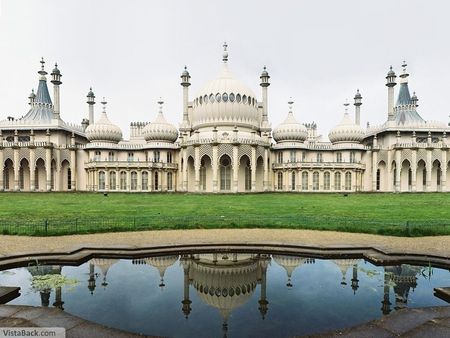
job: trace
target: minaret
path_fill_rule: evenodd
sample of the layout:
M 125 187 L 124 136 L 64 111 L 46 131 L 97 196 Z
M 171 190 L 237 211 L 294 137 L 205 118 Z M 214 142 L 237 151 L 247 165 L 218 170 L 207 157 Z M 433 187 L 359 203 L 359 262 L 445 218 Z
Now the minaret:
M 52 78 L 51 82 L 54 86 L 54 110 L 53 119 L 59 120 L 60 118 L 60 87 L 58 87 L 62 84 L 61 79 L 62 74 L 58 68 L 57 63 L 55 63 L 55 68 L 53 69 L 51 74 Z
M 34 89 L 32 89 L 32 91 L 29 96 L 30 97 L 28 97 L 30 101 L 29 100 L 29 105 L 31 105 L 31 107 L 34 103 L 36 98 L 36 94 L 34 93 Z
M 395 72 L 393 70 L 391 65 L 389 72 L 387 74 L 386 78 L 387 82 L 386 85 L 388 88 L 388 121 L 390 121 L 394 120 L 395 116 L 394 115 L 394 87 L 396 84 L 395 80 L 396 78 Z
M 191 306 L 189 305 L 193 302 L 190 300 L 189 293 L 189 269 L 190 271 L 189 257 L 184 255 L 181 259 L 182 267 L 183 265 L 184 275 L 184 298 L 182 302 L 183 306 L 182 305 L 182 310 L 184 314 L 186 319 L 188 319 L 188 317 L 191 311 Z
M 386 315 L 390 313 L 391 311 L 390 306 L 392 305 L 390 301 L 390 289 L 389 284 L 391 277 L 391 273 L 387 272 L 385 267 L 384 269 L 384 283 L 383 296 L 382 305 L 381 309 L 383 314 Z
M 261 266 L 261 280 L 260 293 L 259 308 L 258 308 L 262 316 L 262 320 L 263 318 L 264 320 L 268 310 L 268 306 L 269 302 L 267 300 L 266 290 L 267 286 L 267 267 L 269 263 L 270 259 L 271 258 L 262 258 L 260 262 Z
M 411 97 L 411 101 L 414 106 L 417 107 L 418 107 L 418 100 L 419 100 L 416 95 L 416 92 L 413 92 L 413 96 Z
M 359 287 L 358 281 L 359 282 L 357 274 L 358 268 L 357 264 L 354 264 L 353 267 L 351 283 L 351 287 L 355 295 L 356 293 L 356 292 Z
M 267 94 L 268 86 L 270 85 L 269 80 L 270 77 L 267 71 L 266 66 L 264 66 L 263 70 L 260 77 L 261 81 L 260 85 L 262 89 L 262 101 L 263 105 L 262 120 L 261 131 L 265 132 L 269 132 L 270 130 L 270 126 L 268 120 L 268 101 Z
M 94 124 L 94 112 L 95 96 L 92 90 L 92 87 L 91 87 L 87 95 L 87 102 L 89 106 L 89 123 L 90 125 Z
M 359 89 L 358 88 L 354 98 L 355 114 L 355 124 L 360 125 L 360 107 L 362 104 L 362 97 L 359 91 Z
M 191 84 L 190 82 L 190 78 L 191 78 L 186 66 L 185 66 L 182 74 L 181 77 L 182 80 L 181 85 L 183 88 L 183 120 L 179 130 L 182 132 L 189 132 L 190 130 L 190 125 L 188 111 L 188 98 L 189 100 L 188 92 L 188 88 Z
M 93 265 L 92 260 L 89 264 L 89 273 L 88 288 L 91 294 L 92 296 L 96 287 L 95 268 L 94 263 Z

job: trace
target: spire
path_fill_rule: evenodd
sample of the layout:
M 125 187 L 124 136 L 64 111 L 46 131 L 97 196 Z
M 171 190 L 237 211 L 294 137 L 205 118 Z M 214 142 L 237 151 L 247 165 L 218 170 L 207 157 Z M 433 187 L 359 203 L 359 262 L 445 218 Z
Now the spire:
M 159 104 L 159 114 L 163 115 L 161 114 L 163 114 L 163 106 L 164 102 L 161 97 L 160 97 L 157 103 Z
M 344 112 L 345 116 L 348 116 L 348 108 L 350 104 L 349 105 L 347 98 L 345 102 L 343 105 L 344 105 L 345 113 Z
M 407 72 L 407 68 L 406 70 L 407 65 L 406 61 L 403 61 L 402 65 L 402 69 L 403 73 L 400 76 L 402 84 L 403 83 L 407 83 L 408 81 L 407 79 L 409 75 Z
M 293 106 L 294 100 L 293 102 L 292 98 L 291 96 L 288 102 L 289 108 L 289 114 L 293 114 L 292 109 L 293 111 Z
M 41 69 L 42 70 L 38 71 L 38 75 L 39 74 L 42 76 L 44 76 L 48 74 L 45 70 L 44 68 L 45 64 L 45 62 L 42 56 L 40 63 L 41 63 Z
M 103 110 L 102 113 L 106 114 L 106 108 L 107 102 L 104 96 L 101 102 L 102 106 L 103 106 Z
M 226 42 L 224 42 L 223 47 L 224 48 L 223 53 L 223 57 L 222 59 L 224 63 L 227 63 L 228 61 L 228 52 L 227 50 L 228 46 Z

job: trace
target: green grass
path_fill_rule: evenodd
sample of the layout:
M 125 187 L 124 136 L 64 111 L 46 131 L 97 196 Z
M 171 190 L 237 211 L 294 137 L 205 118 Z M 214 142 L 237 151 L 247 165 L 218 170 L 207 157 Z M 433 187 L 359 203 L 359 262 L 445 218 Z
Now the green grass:
M 257 227 L 266 228 L 294 228 L 330 230 L 384 234 L 404 236 L 439 235 L 450 234 L 450 194 L 442 193 L 418 194 L 350 194 L 346 197 L 341 194 L 300 194 L 280 193 L 215 195 L 185 194 L 138 194 L 110 193 L 106 198 L 103 194 L 89 193 L 0 193 L 0 232 L 5 234 L 48 235 L 153 229 L 220 228 L 224 227 L 233 228 Z

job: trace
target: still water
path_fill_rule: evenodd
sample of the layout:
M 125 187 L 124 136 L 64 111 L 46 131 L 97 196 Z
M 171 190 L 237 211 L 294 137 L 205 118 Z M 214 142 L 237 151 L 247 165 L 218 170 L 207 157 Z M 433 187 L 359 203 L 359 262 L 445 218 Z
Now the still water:
M 77 267 L 67 266 L 35 266 L 0 271 L 0 285 L 20 286 L 22 295 L 8 304 L 58 307 L 74 315 L 115 328 L 142 334 L 181 337 L 281 337 L 319 333 L 364 323 L 405 307 L 445 306 L 447 303 L 433 296 L 433 287 L 450 286 L 450 274 L 448 270 L 408 265 L 390 266 L 376 266 L 361 259 L 346 259 L 324 260 L 297 256 L 239 253 L 218 253 L 163 256 L 128 260 L 95 258 Z

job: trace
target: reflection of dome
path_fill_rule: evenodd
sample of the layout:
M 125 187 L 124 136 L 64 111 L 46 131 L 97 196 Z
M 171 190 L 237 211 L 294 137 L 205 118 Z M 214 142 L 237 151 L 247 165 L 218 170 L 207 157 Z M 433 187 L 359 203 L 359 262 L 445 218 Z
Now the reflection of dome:
M 314 259 L 302 257 L 285 255 L 273 255 L 272 257 L 277 264 L 281 266 L 286 270 L 288 278 L 287 285 L 288 287 L 292 287 L 291 280 L 292 274 L 295 269 L 300 266 L 306 263 L 306 264 L 310 264 L 314 263 Z
M 306 140 L 307 136 L 307 131 L 306 127 L 302 124 L 297 122 L 292 112 L 292 101 L 290 101 L 290 110 L 286 119 L 278 126 L 273 130 L 273 137 L 276 142 L 291 141 L 298 141 L 302 142 Z
M 117 259 L 99 258 L 94 258 L 93 260 L 92 258 L 92 263 L 101 270 L 103 277 L 103 281 L 102 286 L 106 287 L 108 284 L 106 281 L 106 279 L 108 271 L 112 265 L 118 262 L 118 260 Z
M 258 279 L 258 262 L 249 255 L 239 254 L 237 262 L 226 260 L 220 260 L 215 263 L 213 261 L 202 258 L 198 261 L 194 261 L 192 265 L 191 276 L 193 280 L 193 285 L 196 289 L 201 299 L 207 304 L 219 309 L 224 319 L 228 318 L 229 314 L 236 308 L 246 303 L 253 293 L 256 287 Z
M 226 60 L 223 64 L 222 70 L 218 78 L 209 82 L 199 91 L 194 100 L 191 121 L 194 129 L 205 126 L 218 126 L 222 125 L 235 126 L 242 126 L 250 128 L 260 128 L 261 115 L 257 108 L 258 104 L 255 95 L 247 86 L 236 80 L 228 68 Z
M 142 130 L 142 134 L 147 142 L 152 141 L 162 141 L 175 142 L 178 137 L 178 132 L 177 128 L 173 125 L 167 122 L 163 115 L 162 108 L 162 101 L 159 101 L 160 105 L 160 110 L 158 113 L 157 117 L 153 122 L 146 125 Z
M 339 143 L 354 142 L 358 143 L 362 141 L 365 134 L 363 129 L 358 125 L 354 123 L 346 111 L 343 118 L 340 123 L 330 131 L 328 135 L 331 142 L 334 143 Z
M 358 259 L 336 259 L 338 260 L 334 260 L 334 262 L 339 268 L 342 274 L 342 279 L 341 283 L 342 285 L 346 285 L 346 274 L 349 268 L 353 266 L 358 264 Z
M 116 125 L 110 122 L 105 111 L 102 111 L 100 119 L 93 124 L 88 126 L 86 129 L 86 136 L 90 142 L 95 142 L 93 141 L 101 142 L 119 143 L 122 139 L 122 132 L 120 128 Z
M 155 267 L 159 272 L 159 276 L 160 274 L 161 281 L 159 285 L 160 287 L 164 287 L 165 286 L 164 281 L 164 277 L 166 269 L 176 263 L 179 257 L 178 255 L 173 255 L 171 256 L 164 256 L 150 257 L 142 259 L 137 259 L 133 260 L 133 264 L 146 264 L 150 266 Z

